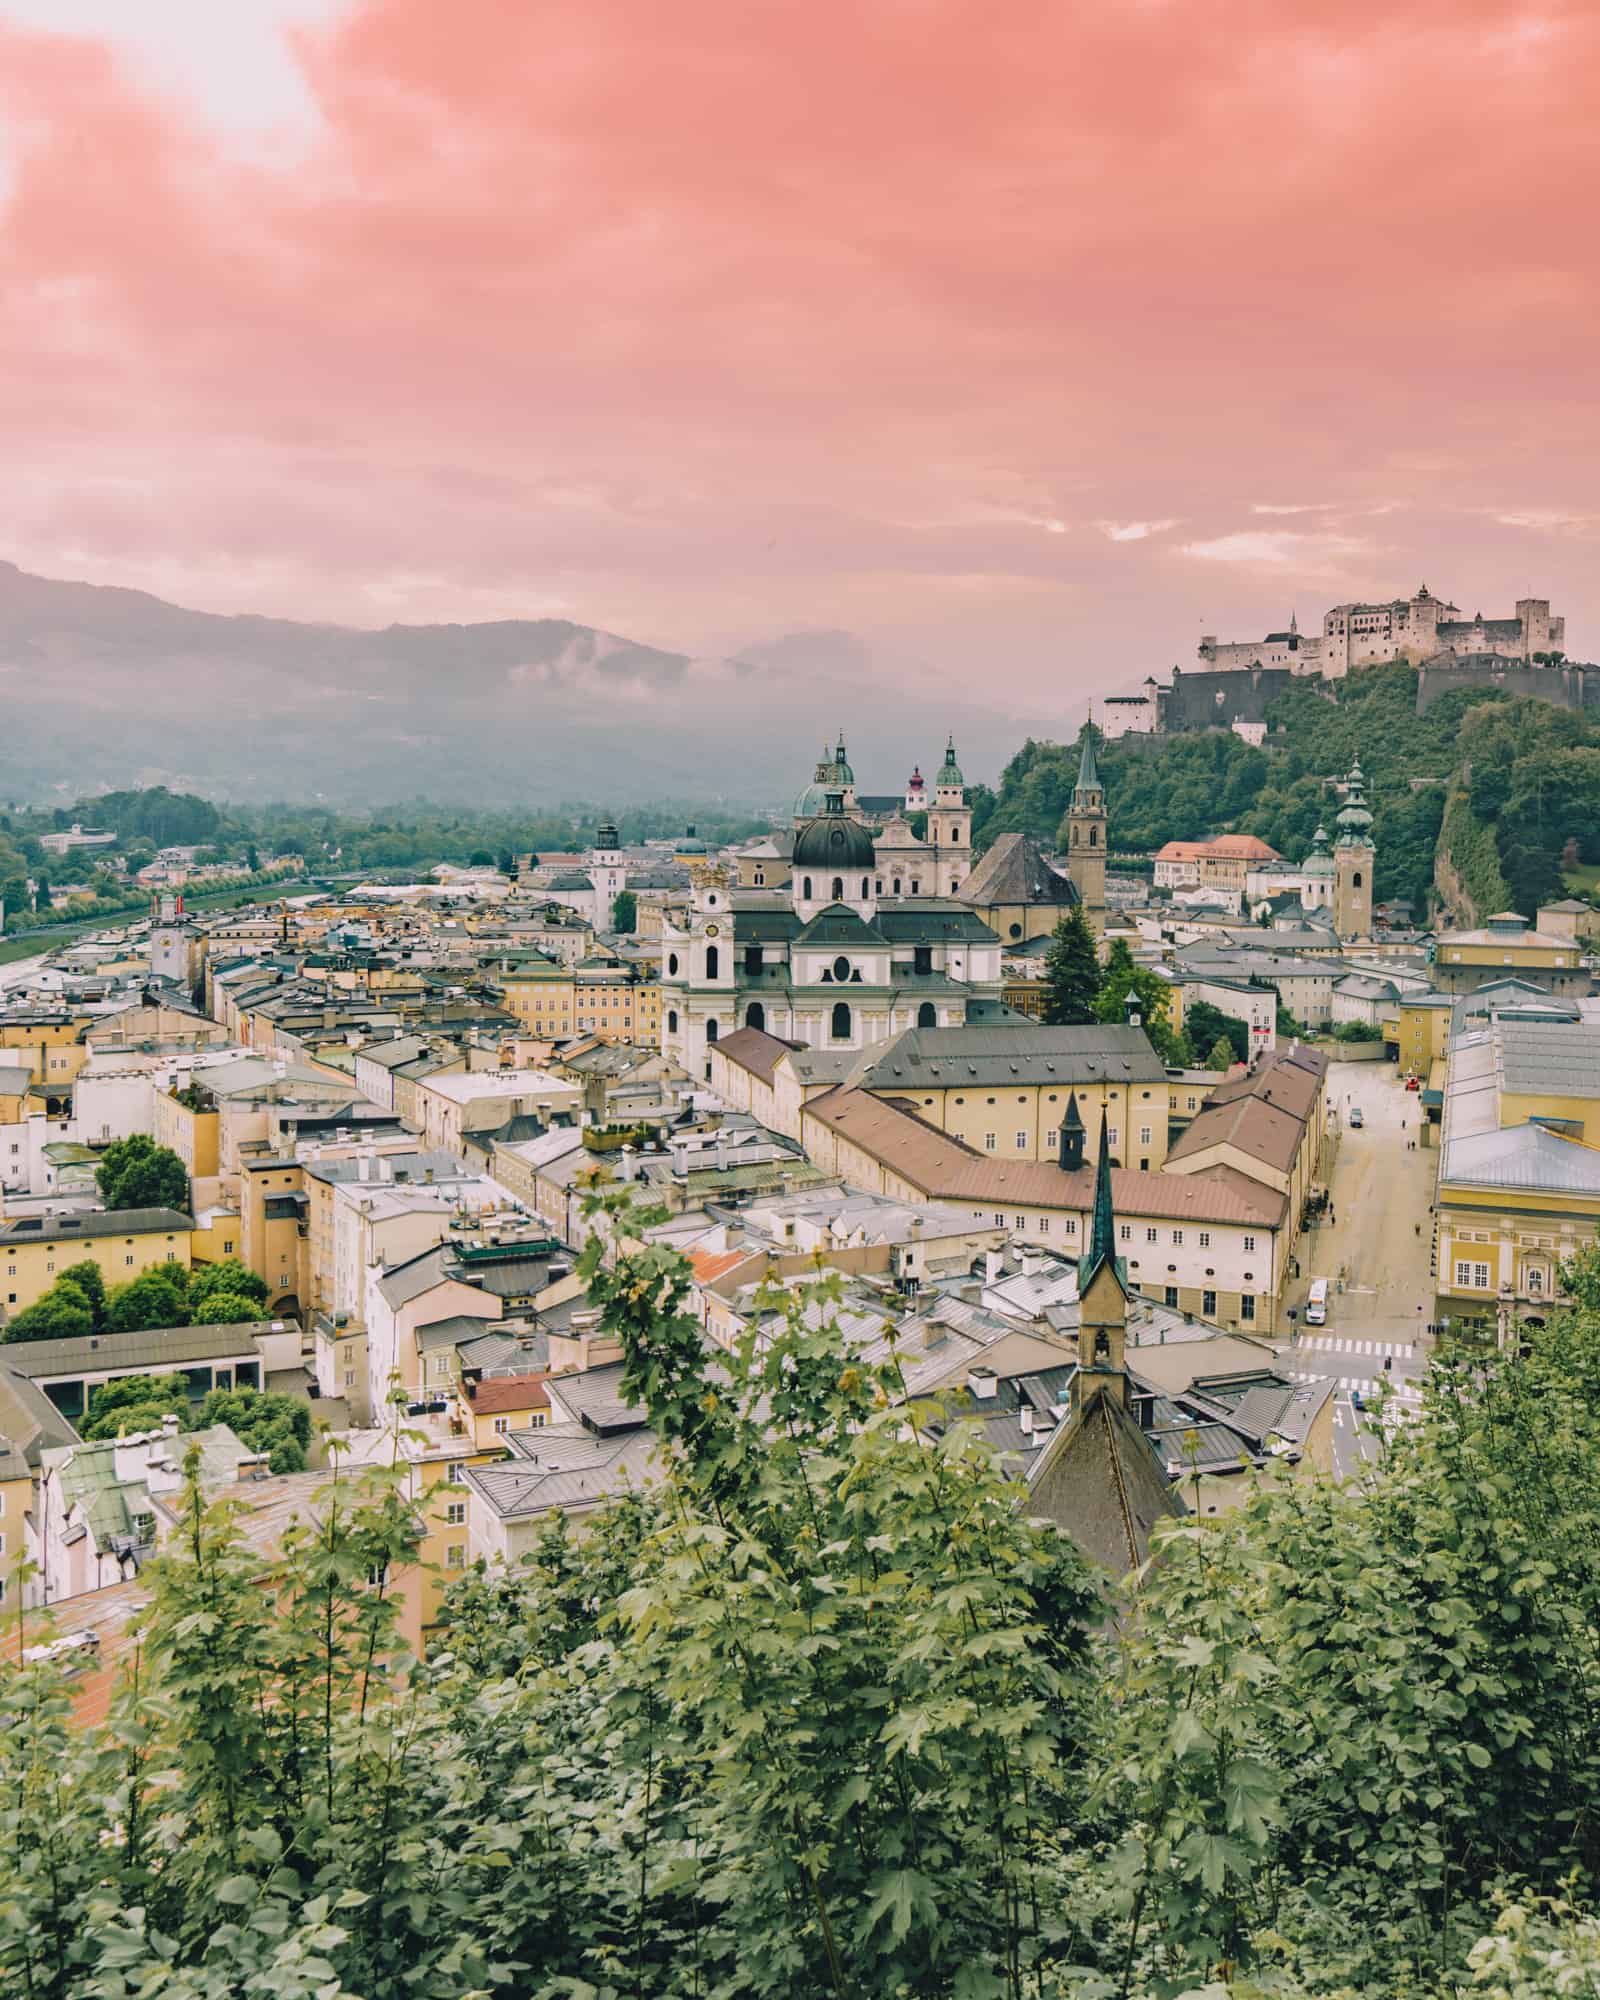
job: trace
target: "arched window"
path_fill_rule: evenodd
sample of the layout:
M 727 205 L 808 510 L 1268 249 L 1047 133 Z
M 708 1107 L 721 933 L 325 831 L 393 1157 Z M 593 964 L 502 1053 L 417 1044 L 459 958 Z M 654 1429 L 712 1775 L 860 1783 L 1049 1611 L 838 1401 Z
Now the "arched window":
M 869 899 L 871 894 L 871 886 L 869 878 L 863 878 L 861 885 L 861 898 L 865 900 Z
M 849 981 L 850 973 L 850 963 L 846 957 L 840 956 L 833 961 L 832 971 L 835 980 L 841 982 Z
M 808 875 L 802 879 L 802 899 L 810 901 L 813 897 L 813 891 L 812 878 Z
M 719 1033 L 718 1021 L 714 1017 L 707 1020 L 705 1026 L 705 1039 L 708 1045 L 717 1042 Z
M 852 1033 L 852 1019 L 850 1007 L 844 1001 L 833 1005 L 831 1017 L 831 1038 L 837 1041 L 849 1041 Z
M 1097 846 L 1098 836 L 1098 828 L 1091 826 L 1089 833 L 1089 845 L 1092 847 Z
M 1081 829 L 1078 825 L 1074 824 L 1071 829 L 1071 845 L 1076 846 L 1080 843 L 1081 833 Z
M 952 844 L 959 844 L 961 833 L 959 826 L 953 826 L 951 830 L 951 838 Z
M 843 902 L 845 893 L 843 878 L 837 877 L 832 879 L 830 899 L 834 903 Z
M 931 1028 L 937 1026 L 937 1010 L 932 1002 L 924 1002 L 919 1007 L 916 1025 L 920 1028 Z
M 897 897 L 901 895 L 902 891 L 902 881 L 899 877 L 893 879 L 893 894 Z
M 716 980 L 719 976 L 720 955 L 718 946 L 713 944 L 706 947 L 705 958 L 705 975 L 708 980 Z
M 1356 870 L 1353 874 L 1352 879 L 1352 884 L 1355 889 L 1360 889 L 1362 885 L 1362 874 L 1360 870 Z
M 669 975 L 676 975 L 679 969 L 679 961 L 676 953 L 670 953 L 668 959 L 668 971 Z
M 676 1034 L 678 1030 L 678 1016 L 676 1010 L 669 1010 L 667 1017 L 667 1028 L 669 1033 Z
M 757 1000 L 750 1003 L 747 1009 L 745 1020 L 747 1027 L 759 1030 L 764 1030 L 766 1026 L 766 1018 L 763 1004 Z

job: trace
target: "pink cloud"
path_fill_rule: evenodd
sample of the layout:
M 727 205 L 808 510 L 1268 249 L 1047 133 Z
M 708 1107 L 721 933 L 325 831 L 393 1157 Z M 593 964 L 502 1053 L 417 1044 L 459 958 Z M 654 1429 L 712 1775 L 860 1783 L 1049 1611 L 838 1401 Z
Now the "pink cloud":
M 708 0 L 686 16 L 644 1 L 380 0 L 288 32 L 319 132 L 272 158 L 230 147 L 107 45 L 8 28 L 0 0 L 0 106 L 14 130 L 0 230 L 0 388 L 16 560 L 243 608 L 359 618 L 549 609 L 696 651 L 797 626 L 852 624 L 900 656 L 1079 693 L 1187 656 L 1200 629 L 1257 631 L 1297 572 L 1293 537 L 1250 527 L 1264 492 L 1326 496 L 1303 550 L 1351 591 L 1393 592 L 1422 576 L 1488 607 L 1537 588 L 1562 599 L 1580 650 L 1595 651 L 1600 591 L 1565 520 L 1584 511 L 1597 431 L 1590 373 L 1597 276 L 1581 192 L 1594 178 L 1600 15 L 1578 3 L 1546 10 L 1537 36 L 1506 0 L 1328 6 L 1285 0 L 1137 7 L 933 0 L 803 9 Z M 1355 518 L 1399 500 L 1378 547 Z M 1182 521 L 1195 561 L 1153 527 Z

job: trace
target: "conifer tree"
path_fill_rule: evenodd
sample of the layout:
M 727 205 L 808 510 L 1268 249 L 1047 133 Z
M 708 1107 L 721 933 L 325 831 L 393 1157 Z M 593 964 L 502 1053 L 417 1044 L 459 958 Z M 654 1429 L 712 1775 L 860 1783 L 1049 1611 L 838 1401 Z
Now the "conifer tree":
M 1048 1025 L 1079 1025 L 1094 1021 L 1094 1003 L 1100 985 L 1101 973 L 1094 938 L 1080 907 L 1074 906 L 1064 915 L 1056 927 L 1047 955 L 1043 1020 Z

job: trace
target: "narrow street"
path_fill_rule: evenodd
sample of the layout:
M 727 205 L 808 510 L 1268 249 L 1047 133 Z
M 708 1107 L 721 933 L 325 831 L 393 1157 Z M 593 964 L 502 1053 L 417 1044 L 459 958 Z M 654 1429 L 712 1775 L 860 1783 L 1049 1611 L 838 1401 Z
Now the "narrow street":
M 1335 1162 L 1329 1179 L 1332 1217 L 1302 1236 L 1299 1254 L 1302 1277 L 1289 1296 L 1300 1315 L 1296 1339 L 1279 1347 L 1283 1365 L 1294 1373 L 1333 1376 L 1341 1383 L 1335 1415 L 1335 1460 L 1340 1473 L 1353 1472 L 1359 1459 L 1377 1456 L 1377 1440 L 1363 1431 L 1364 1418 L 1349 1402 L 1352 1389 L 1368 1401 L 1385 1381 L 1402 1405 L 1415 1404 L 1433 1345 L 1427 1329 L 1434 1291 L 1429 1268 L 1435 1152 L 1407 1144 L 1419 1139 L 1420 1103 L 1391 1063 L 1335 1063 L 1330 1066 L 1327 1094 Z M 1304 1320 L 1305 1295 L 1316 1276 L 1329 1279 L 1327 1324 L 1308 1328 Z M 1364 1124 L 1352 1129 L 1348 1113 L 1359 1106 Z

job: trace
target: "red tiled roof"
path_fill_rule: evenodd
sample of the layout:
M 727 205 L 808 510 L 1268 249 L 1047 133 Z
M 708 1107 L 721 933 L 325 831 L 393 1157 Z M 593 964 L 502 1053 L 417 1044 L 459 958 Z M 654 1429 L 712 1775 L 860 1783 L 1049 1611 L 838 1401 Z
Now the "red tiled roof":
M 474 1411 L 482 1414 L 549 1408 L 549 1397 L 544 1385 L 548 1370 L 535 1375 L 483 1378 L 477 1383 L 472 1399 Z
M 709 1284 L 755 1254 L 761 1254 L 748 1248 L 718 1253 L 696 1250 L 689 1251 L 689 1260 L 697 1281 L 702 1284 Z

